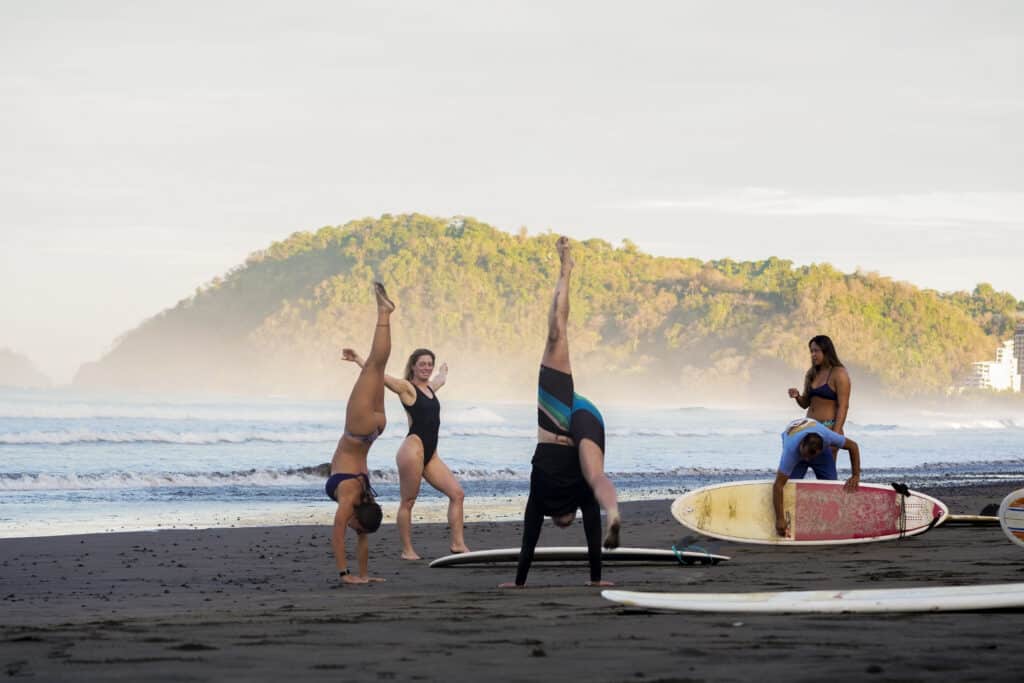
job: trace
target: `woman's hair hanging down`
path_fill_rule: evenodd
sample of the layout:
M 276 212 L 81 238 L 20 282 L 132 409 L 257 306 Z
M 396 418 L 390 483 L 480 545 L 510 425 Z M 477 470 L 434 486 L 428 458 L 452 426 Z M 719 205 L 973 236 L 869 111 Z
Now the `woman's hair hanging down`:
M 381 507 L 375 501 L 372 497 L 367 497 L 361 502 L 354 507 L 354 515 L 360 526 L 367 533 L 373 533 L 379 529 L 383 516 Z
M 432 361 L 436 363 L 436 359 L 435 355 L 431 350 L 424 348 L 418 348 L 410 355 L 405 367 L 404 377 L 407 381 L 411 381 L 413 378 L 413 367 L 419 358 L 424 355 L 429 355 Z
M 832 367 L 844 367 L 838 356 L 833 342 L 829 336 L 825 335 L 818 335 L 811 338 L 808 343 L 808 349 L 814 343 L 821 349 L 827 363 Z M 812 364 L 805 376 L 804 396 L 808 395 L 811 389 L 814 378 L 819 368 Z

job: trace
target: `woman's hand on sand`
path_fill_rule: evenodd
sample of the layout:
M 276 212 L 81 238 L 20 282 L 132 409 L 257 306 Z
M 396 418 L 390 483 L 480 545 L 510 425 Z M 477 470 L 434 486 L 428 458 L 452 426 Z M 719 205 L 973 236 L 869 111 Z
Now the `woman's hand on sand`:
M 796 399 L 800 397 L 800 391 L 797 389 L 792 387 L 788 389 L 788 394 L 791 399 Z
M 513 582 L 505 582 L 498 585 L 498 587 L 504 589 L 509 588 L 520 589 L 525 588 L 525 584 L 520 585 Z
M 612 587 L 616 585 L 613 582 L 605 580 L 599 581 L 588 581 L 585 586 L 592 587 Z

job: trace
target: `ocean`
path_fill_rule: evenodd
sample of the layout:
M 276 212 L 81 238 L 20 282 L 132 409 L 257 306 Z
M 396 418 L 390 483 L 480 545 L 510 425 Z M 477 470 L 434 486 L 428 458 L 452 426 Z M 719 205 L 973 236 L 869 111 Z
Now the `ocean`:
M 324 495 L 322 465 L 329 462 L 342 428 L 344 405 L 341 401 L 156 399 L 151 396 L 100 396 L 67 390 L 25 391 L 0 389 L 0 538 L 89 532 L 311 523 L 329 525 L 335 505 Z M 695 406 L 601 405 L 607 425 L 606 470 L 624 500 L 672 497 L 690 489 L 721 481 L 771 478 L 778 461 L 781 429 L 802 412 L 783 397 L 775 407 L 742 410 Z M 1024 419 L 1019 413 L 972 415 L 944 409 L 873 413 L 856 404 L 844 431 L 862 447 L 863 482 L 903 481 L 913 486 L 1019 479 L 1024 473 Z M 439 454 L 459 478 L 467 494 L 466 519 L 516 518 L 522 513 L 536 433 L 536 407 L 531 401 L 512 403 L 445 401 L 443 397 Z M 398 486 L 394 455 L 408 428 L 400 402 L 389 398 L 387 432 L 372 447 L 369 458 L 372 480 L 386 513 L 398 503 Z M 444 499 L 424 482 L 414 516 L 440 521 Z M 850 468 L 845 453 L 840 455 L 840 476 Z

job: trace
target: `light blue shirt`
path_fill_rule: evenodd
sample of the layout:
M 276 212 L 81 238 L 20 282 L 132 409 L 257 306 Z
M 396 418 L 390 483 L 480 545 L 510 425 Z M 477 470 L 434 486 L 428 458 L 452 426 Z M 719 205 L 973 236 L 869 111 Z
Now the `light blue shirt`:
M 829 429 L 813 419 L 807 418 L 801 418 L 790 423 L 782 434 L 782 452 L 778 469 L 779 473 L 789 477 L 800 460 L 799 445 L 806 436 L 813 433 L 821 436 L 825 448 L 834 447 L 841 448 L 845 446 L 846 441 L 845 437 Z

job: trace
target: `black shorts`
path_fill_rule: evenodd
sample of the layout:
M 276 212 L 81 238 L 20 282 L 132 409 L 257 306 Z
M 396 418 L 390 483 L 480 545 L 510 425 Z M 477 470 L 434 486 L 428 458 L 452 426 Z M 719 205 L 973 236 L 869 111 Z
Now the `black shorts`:
M 593 493 L 583 476 L 579 461 L 578 450 L 574 447 L 557 444 L 543 443 L 537 445 L 533 459 L 530 483 L 530 497 L 545 516 L 558 516 L 573 512 L 588 502 L 593 500 Z

